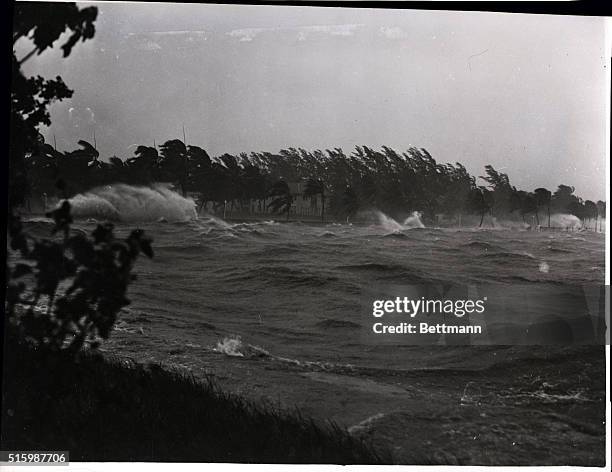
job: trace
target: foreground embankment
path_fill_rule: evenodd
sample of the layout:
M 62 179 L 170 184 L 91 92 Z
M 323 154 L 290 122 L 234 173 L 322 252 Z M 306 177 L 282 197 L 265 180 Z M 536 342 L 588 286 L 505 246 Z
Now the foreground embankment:
M 319 424 L 295 411 L 280 411 L 271 405 L 256 404 L 220 390 L 212 381 L 201 382 L 183 373 L 117 359 L 110 359 L 99 354 L 85 353 L 76 361 L 64 355 L 40 352 L 20 344 L 10 345 L 10 360 L 4 368 L 2 426 L 2 449 L 7 450 L 69 450 L 71 461 L 237 462 L 284 463 L 382 463 L 390 461 L 384 451 L 377 451 L 333 424 Z

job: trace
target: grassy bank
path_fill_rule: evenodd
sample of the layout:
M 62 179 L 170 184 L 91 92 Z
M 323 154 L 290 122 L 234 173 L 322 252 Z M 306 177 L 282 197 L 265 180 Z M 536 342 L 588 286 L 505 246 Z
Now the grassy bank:
M 337 463 L 341 464 L 390 462 L 386 452 L 379 453 L 334 425 L 320 425 L 296 412 L 279 412 L 271 406 L 255 404 L 219 390 L 212 381 L 200 382 L 185 374 L 166 370 L 156 366 L 144 366 L 118 359 L 108 359 L 99 354 L 87 353 L 76 361 L 62 355 L 39 352 L 23 345 L 7 345 L 5 351 L 10 356 L 4 367 L 1 448 L 5 450 L 69 450 L 71 461 L 237 462 L 290 463 Z

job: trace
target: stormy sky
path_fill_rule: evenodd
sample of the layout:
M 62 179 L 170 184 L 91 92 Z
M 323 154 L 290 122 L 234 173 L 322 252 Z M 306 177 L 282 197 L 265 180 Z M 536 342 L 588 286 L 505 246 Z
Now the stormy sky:
M 554 189 L 559 183 L 572 184 L 583 199 L 605 199 L 606 78 L 608 62 L 605 44 L 603 18 L 514 14 L 237 5 L 101 4 L 94 39 L 77 45 L 69 59 L 62 59 L 59 47 L 28 60 L 25 69 L 28 74 L 60 75 L 75 92 L 73 98 L 52 106 L 52 127 L 43 131 L 49 143 L 55 134 L 58 150 L 75 150 L 79 138 L 92 142 L 94 131 L 101 156 L 131 157 L 136 146 L 181 137 L 184 124 L 188 144 L 200 145 L 214 155 L 297 147 L 312 149 L 342 147 L 348 152 L 356 145 L 389 146 L 403 151 L 411 146 L 424 147 L 440 162 L 462 162 L 474 175 L 482 175 L 486 163 L 509 174 L 512 185 L 529 190 L 542 186 Z M 18 51 L 28 52 L 28 45 L 20 43 Z

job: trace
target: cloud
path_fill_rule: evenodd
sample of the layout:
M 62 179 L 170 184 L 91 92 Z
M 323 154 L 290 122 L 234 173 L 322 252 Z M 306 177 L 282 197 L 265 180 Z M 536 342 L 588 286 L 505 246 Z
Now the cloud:
M 312 34 L 324 34 L 332 36 L 339 36 L 346 37 L 354 35 L 358 28 L 365 26 L 362 24 L 339 24 L 337 25 L 315 25 L 296 27 L 251 28 L 236 29 L 225 33 L 229 36 L 237 39 L 242 42 L 250 42 L 258 36 L 264 33 L 297 33 L 297 40 L 302 41 L 307 40 Z
M 162 49 L 160 42 L 167 38 L 176 38 L 189 43 L 192 43 L 200 41 L 206 41 L 208 38 L 208 33 L 203 30 L 172 30 L 168 31 L 131 32 L 126 35 L 128 39 L 135 42 L 134 48 L 146 51 L 157 51 Z
M 395 40 L 400 39 L 404 39 L 407 37 L 407 33 L 403 29 L 399 27 L 388 27 L 384 26 L 380 28 L 380 34 L 385 37 L 389 39 L 393 39 Z
M 168 36 L 183 36 L 195 38 L 201 38 L 206 39 L 208 35 L 208 32 L 204 30 L 169 30 L 167 31 L 158 31 L 140 32 L 136 32 L 128 33 L 128 37 L 132 37 L 155 36 L 159 37 Z
M 247 28 L 243 29 L 239 29 L 233 30 L 227 33 L 228 36 L 238 38 L 242 42 L 247 42 L 251 41 L 258 35 L 264 32 L 269 31 L 274 31 L 274 28 Z
M 148 51 L 153 51 L 162 50 L 161 46 L 158 43 L 151 41 L 148 40 L 144 42 L 137 45 L 136 46 L 137 49 Z

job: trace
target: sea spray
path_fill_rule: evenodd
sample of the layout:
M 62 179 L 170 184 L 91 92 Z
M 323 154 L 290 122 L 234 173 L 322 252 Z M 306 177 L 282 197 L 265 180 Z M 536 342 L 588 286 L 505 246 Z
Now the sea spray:
M 421 218 L 422 214 L 418 211 L 414 211 L 409 217 L 405 219 L 403 224 L 404 228 L 425 228 L 425 225 L 422 223 Z
M 398 232 L 409 229 L 418 228 L 423 228 L 425 227 L 420 218 L 421 214 L 415 211 L 401 224 L 394 219 L 383 213 L 379 211 L 374 212 L 378 218 L 380 226 L 381 226 L 386 230 L 390 232 Z
M 240 337 L 225 337 L 224 339 L 218 342 L 215 348 L 213 348 L 214 351 L 225 354 L 232 357 L 244 357 L 244 353 L 240 351 L 243 347 Z
M 150 222 L 163 221 L 172 222 L 192 220 L 196 218 L 195 202 L 189 198 L 185 198 L 161 184 L 156 184 L 150 187 L 138 187 L 125 184 L 113 184 L 93 189 L 85 193 L 76 195 L 70 199 L 73 216 L 77 218 L 94 218 L 100 220 L 108 220 L 126 222 Z
M 558 213 L 550 215 L 550 226 L 555 228 L 578 229 L 582 227 L 582 223 L 580 219 L 574 215 L 570 214 L 563 214 Z M 548 222 L 546 217 L 542 218 L 541 216 L 540 221 L 541 226 L 547 226 Z
M 217 342 L 216 346 L 213 349 L 213 351 L 224 354 L 231 357 L 245 357 L 249 358 L 258 357 L 269 357 L 270 353 L 263 348 L 245 343 L 242 341 L 240 336 L 228 336 L 230 337 L 225 337 L 221 340 Z

